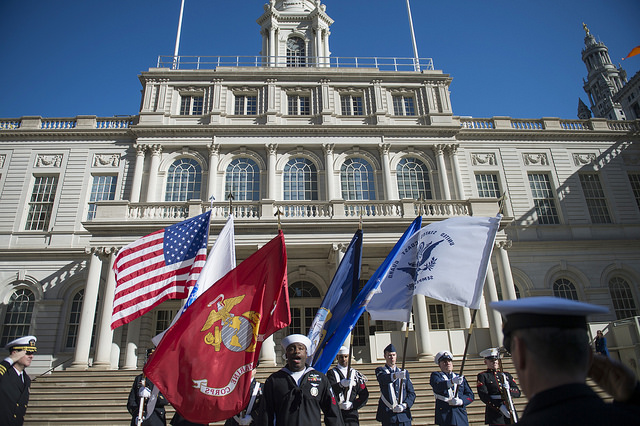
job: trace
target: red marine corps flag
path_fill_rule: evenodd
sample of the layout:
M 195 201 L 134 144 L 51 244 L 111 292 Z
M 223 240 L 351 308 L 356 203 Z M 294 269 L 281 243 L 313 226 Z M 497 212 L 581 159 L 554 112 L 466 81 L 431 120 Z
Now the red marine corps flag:
M 192 422 L 205 424 L 227 419 L 240 412 L 248 404 L 251 379 L 251 372 L 255 367 L 263 341 L 276 331 L 289 325 L 290 319 L 287 278 L 287 260 L 283 234 L 281 230 L 277 236 L 221 279 L 193 302 L 166 334 L 144 368 L 144 372 L 180 414 Z

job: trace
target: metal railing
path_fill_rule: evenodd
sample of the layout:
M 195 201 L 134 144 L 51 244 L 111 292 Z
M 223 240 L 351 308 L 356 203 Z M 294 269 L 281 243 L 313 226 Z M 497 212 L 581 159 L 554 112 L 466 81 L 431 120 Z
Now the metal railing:
M 307 57 L 261 56 L 158 56 L 157 68 L 169 68 L 179 70 L 192 69 L 213 69 L 221 67 L 267 67 L 318 68 L 371 68 L 383 71 L 416 71 L 416 60 L 412 58 L 382 57 Z M 418 58 L 418 64 L 420 70 L 434 70 L 432 58 Z

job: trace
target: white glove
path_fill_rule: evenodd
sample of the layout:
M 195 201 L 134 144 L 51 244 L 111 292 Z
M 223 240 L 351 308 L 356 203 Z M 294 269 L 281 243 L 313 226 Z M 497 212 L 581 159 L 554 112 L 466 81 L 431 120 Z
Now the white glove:
M 398 372 L 392 373 L 392 380 L 405 379 L 407 375 L 406 370 L 399 370 Z
M 396 413 L 400 413 L 404 411 L 405 409 L 405 408 L 404 404 L 398 404 L 393 408 L 393 412 Z
M 250 425 L 252 421 L 253 420 L 251 415 L 247 415 L 239 419 L 238 424 L 241 425 Z
M 507 390 L 511 389 L 510 388 L 510 386 L 508 378 L 505 375 L 504 379 L 504 383 L 503 388 Z
M 448 400 L 448 404 L 452 406 L 461 406 L 463 405 L 463 401 L 459 398 L 455 397 Z
M 353 407 L 353 403 L 349 401 L 347 401 L 339 403 L 339 408 L 346 411 L 351 410 Z
M 506 418 L 510 418 L 511 417 L 508 409 L 505 404 L 502 404 L 500 407 L 500 411 Z
M 464 380 L 463 376 L 457 376 L 452 379 L 452 381 L 453 383 L 460 386 L 461 385 L 463 384 Z
M 149 388 L 145 387 L 141 387 L 139 390 L 138 395 L 139 397 L 144 398 L 150 398 L 151 394 L 151 390 Z
M 349 388 L 349 387 L 354 385 L 355 384 L 352 379 L 345 378 L 340 381 L 340 386 L 344 388 Z

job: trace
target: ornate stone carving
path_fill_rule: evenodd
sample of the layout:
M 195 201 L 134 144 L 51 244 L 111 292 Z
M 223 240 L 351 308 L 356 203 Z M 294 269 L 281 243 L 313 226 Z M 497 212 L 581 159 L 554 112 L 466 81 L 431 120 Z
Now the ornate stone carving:
M 158 144 L 154 144 L 154 145 L 149 146 L 149 148 L 151 151 L 152 155 L 156 155 L 158 156 L 162 154 L 163 149 L 162 145 Z
M 276 143 L 272 143 L 270 144 L 266 144 L 266 148 L 269 155 L 276 155 L 278 146 Z
M 548 165 L 549 163 L 546 153 L 523 153 L 523 160 L 525 165 Z
M 117 167 L 120 165 L 120 161 L 121 155 L 116 153 L 114 154 L 94 154 L 93 163 L 92 161 L 93 167 Z
M 335 146 L 335 144 L 331 143 L 324 143 L 323 145 L 323 149 L 326 155 L 333 155 Z
M 497 241 L 496 240 L 495 245 L 497 248 L 506 250 L 511 248 L 512 246 L 512 240 L 505 240 L 503 241 Z
M 6 155 L 4 154 L 0 154 L 0 168 L 3 168 L 6 160 Z
M 574 153 L 573 156 L 574 164 L 577 166 L 581 166 L 594 163 L 596 160 L 596 154 L 592 153 Z
M 477 166 L 495 166 L 497 162 L 496 161 L 496 157 L 494 153 L 472 153 L 471 156 L 472 165 Z
M 390 146 L 392 146 L 388 143 L 379 143 L 378 146 L 379 151 L 381 155 L 388 155 L 390 151 Z
M 212 144 L 208 146 L 210 155 L 219 155 L 220 151 L 220 144 L 216 144 L 212 143 Z
M 56 167 L 54 168 L 60 167 L 63 159 L 63 154 L 38 154 L 35 163 L 35 167 Z

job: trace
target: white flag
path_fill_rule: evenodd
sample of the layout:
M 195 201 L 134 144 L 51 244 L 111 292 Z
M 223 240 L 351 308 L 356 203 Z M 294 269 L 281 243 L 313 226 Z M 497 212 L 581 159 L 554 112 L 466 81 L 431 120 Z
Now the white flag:
M 170 328 L 190 305 L 195 300 L 226 274 L 236 267 L 235 244 L 234 223 L 232 215 L 229 215 L 227 222 L 221 231 L 212 248 L 208 255 L 207 260 L 184 306 L 180 309 L 167 329 Z M 156 347 L 166 332 L 166 330 L 151 339 Z
M 468 216 L 451 218 L 443 221 L 430 224 L 413 235 L 405 244 L 383 280 L 378 291 L 372 298 L 366 308 L 373 320 L 388 320 L 408 322 L 410 318 L 413 294 L 421 294 L 448 303 L 478 309 L 480 305 L 485 277 L 501 216 L 493 218 Z

